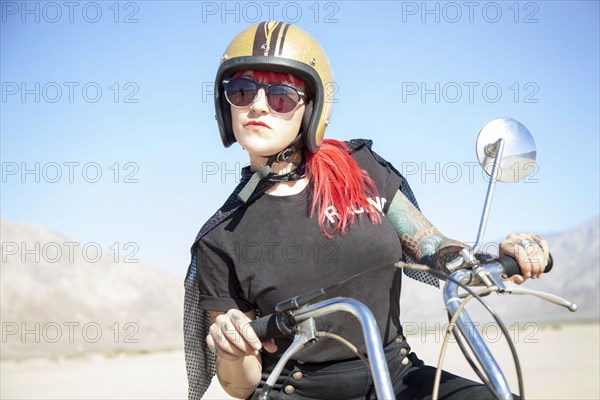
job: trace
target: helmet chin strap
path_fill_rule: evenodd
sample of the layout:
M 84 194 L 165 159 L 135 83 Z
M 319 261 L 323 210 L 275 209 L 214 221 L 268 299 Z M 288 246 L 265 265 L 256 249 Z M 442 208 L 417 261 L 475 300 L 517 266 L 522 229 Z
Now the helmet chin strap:
M 261 168 L 253 173 L 248 169 L 242 169 L 242 178 L 249 178 L 249 180 L 239 193 L 237 198 L 246 203 L 254 192 L 261 181 L 272 182 L 294 181 L 305 177 L 305 161 L 300 151 L 301 147 L 300 139 L 303 133 L 299 133 L 289 146 L 280 152 L 269 156 L 265 165 Z M 297 167 L 292 171 L 282 175 L 272 172 L 272 165 L 276 162 L 291 162 Z

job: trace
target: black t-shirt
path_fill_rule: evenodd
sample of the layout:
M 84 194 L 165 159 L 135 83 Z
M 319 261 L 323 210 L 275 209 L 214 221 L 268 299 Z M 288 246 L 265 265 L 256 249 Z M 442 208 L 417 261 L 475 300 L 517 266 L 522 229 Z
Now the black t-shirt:
M 263 195 L 247 207 L 238 210 L 202 238 L 197 252 L 200 298 L 200 307 L 209 311 L 225 311 L 235 307 L 245 312 L 257 308 L 263 316 L 272 313 L 277 303 L 288 298 L 341 281 L 358 273 L 401 260 L 402 250 L 398 236 L 385 214 L 400 185 L 401 178 L 392 171 L 377 162 L 368 148 L 364 147 L 351 155 L 369 175 L 377 187 L 378 196 L 368 199 L 382 214 L 382 224 L 372 224 L 367 215 L 355 214 L 356 221 L 345 234 L 327 238 L 323 235 L 316 215 L 310 216 L 310 196 L 308 187 L 299 194 L 288 196 Z M 401 276 L 399 271 L 389 268 L 375 273 L 367 274 L 359 280 L 353 281 L 335 294 L 354 298 L 368 305 L 377 320 L 384 344 L 392 340 L 400 330 L 399 303 Z M 353 316 L 342 311 L 317 319 L 317 327 L 337 334 L 351 341 L 362 353 L 366 353 L 360 326 Z M 334 340 L 322 338 L 297 354 L 293 359 L 316 362 L 346 359 L 354 356 L 346 347 Z M 292 341 L 277 341 L 279 355 Z M 333 210 L 327 218 L 337 218 Z

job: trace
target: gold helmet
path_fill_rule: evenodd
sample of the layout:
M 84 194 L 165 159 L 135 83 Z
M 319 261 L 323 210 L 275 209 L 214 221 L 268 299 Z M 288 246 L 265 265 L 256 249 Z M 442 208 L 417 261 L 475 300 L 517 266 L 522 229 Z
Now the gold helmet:
M 268 21 L 253 25 L 241 32 L 233 39 L 223 54 L 215 81 L 215 98 L 216 118 L 224 146 L 228 147 L 236 141 L 232 130 L 230 106 L 225 97 L 222 82 L 237 72 L 245 70 L 264 70 L 291 73 L 304 81 L 312 95 L 306 106 L 301 129 L 303 143 L 310 152 L 316 152 L 323 140 L 325 130 L 328 125 L 332 109 L 335 89 L 332 71 L 327 56 L 317 41 L 305 31 L 288 23 L 277 21 Z

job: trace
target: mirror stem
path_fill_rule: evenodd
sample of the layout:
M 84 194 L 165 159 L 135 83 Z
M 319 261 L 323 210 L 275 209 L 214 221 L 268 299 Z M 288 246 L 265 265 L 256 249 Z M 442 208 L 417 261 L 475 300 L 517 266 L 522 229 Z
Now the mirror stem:
M 491 208 L 492 199 L 499 170 L 500 161 L 501 161 L 504 149 L 504 139 L 500 138 L 497 142 L 492 145 L 497 148 L 496 149 L 494 161 L 487 192 L 477 237 L 474 245 L 471 250 L 471 254 L 475 254 L 482 244 L 483 238 L 487 224 L 488 215 Z

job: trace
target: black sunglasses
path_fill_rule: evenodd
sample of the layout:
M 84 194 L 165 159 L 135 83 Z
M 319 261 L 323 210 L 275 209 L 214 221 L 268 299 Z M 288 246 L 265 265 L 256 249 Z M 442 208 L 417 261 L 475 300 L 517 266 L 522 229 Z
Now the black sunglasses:
M 260 83 L 248 78 L 241 77 L 228 79 L 223 81 L 225 96 L 228 102 L 233 106 L 239 108 L 243 108 L 248 106 L 255 102 L 259 89 L 264 88 L 266 95 L 268 107 L 274 112 L 283 114 L 292 112 L 297 108 L 301 99 L 307 95 L 300 90 L 292 86 L 281 83 L 270 84 Z

